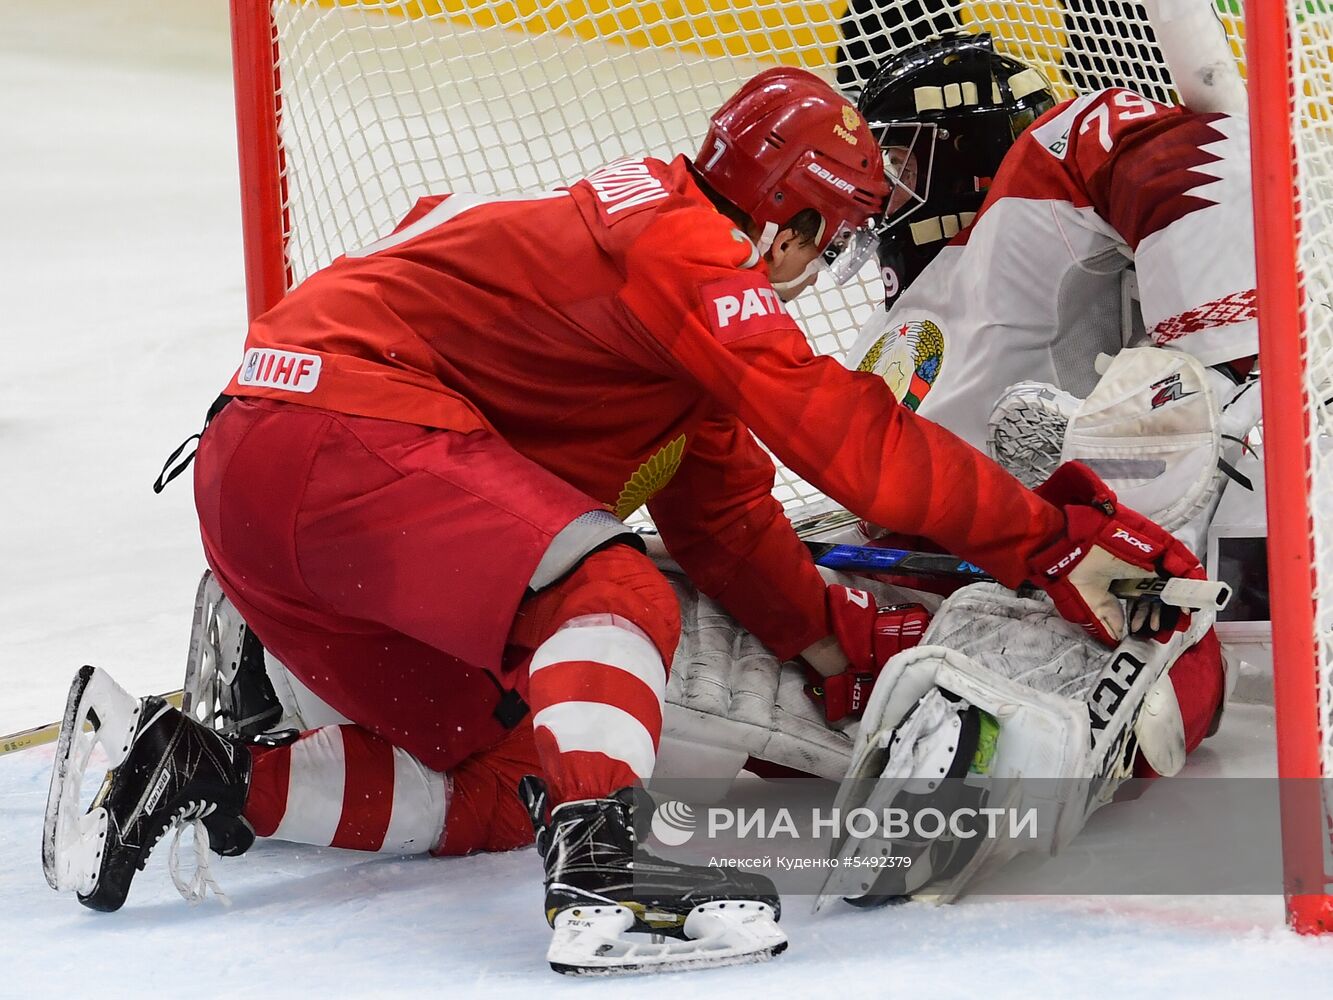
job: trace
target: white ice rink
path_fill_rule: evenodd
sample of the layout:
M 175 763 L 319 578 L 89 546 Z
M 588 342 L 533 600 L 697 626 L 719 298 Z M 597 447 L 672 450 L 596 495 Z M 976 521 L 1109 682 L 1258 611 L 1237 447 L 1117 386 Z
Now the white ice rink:
M 6 355 L 0 382 L 0 734 L 57 717 L 74 668 L 95 661 L 140 694 L 180 684 L 194 585 L 202 564 L 187 478 L 156 498 L 149 487 L 167 452 L 194 430 L 239 357 L 244 315 L 228 41 L 224 0 L 23 3 L 0 0 L 0 318 Z M 545 966 L 539 863 L 532 851 L 457 860 L 381 860 L 344 852 L 269 843 L 213 867 L 233 902 L 189 908 L 172 890 L 161 849 L 118 914 L 96 914 L 45 887 L 37 849 L 51 748 L 0 757 L 0 996 L 257 996 L 607 996 L 1180 997 L 1324 996 L 1333 988 L 1333 940 L 1302 940 L 1285 931 L 1278 898 L 973 899 L 941 909 L 917 904 L 871 913 L 841 908 L 815 919 L 804 900 L 790 899 L 784 923 L 793 941 L 788 953 L 769 965 L 613 983 L 563 980 Z M 1237 706 L 1222 734 L 1191 759 L 1189 774 L 1264 774 L 1272 771 L 1272 719 L 1266 707 Z M 1132 803 L 1098 813 L 1085 837 L 1139 841 L 1151 853 L 1155 830 L 1136 823 Z

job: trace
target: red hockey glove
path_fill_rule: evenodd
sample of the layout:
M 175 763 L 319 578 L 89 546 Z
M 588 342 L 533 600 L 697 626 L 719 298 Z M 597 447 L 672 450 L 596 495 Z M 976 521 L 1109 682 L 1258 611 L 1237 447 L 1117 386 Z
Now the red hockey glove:
M 1204 570 L 1192 552 L 1167 531 L 1136 512 L 1118 505 L 1115 494 L 1090 469 L 1076 461 L 1061 465 L 1035 492 L 1064 513 L 1067 522 L 1064 534 L 1035 557 L 1029 565 L 1033 580 L 1047 591 L 1061 615 L 1107 645 L 1115 645 L 1123 635 L 1125 622 L 1121 601 L 1109 591 L 1112 580 L 1154 576 L 1204 578 Z M 1151 616 L 1136 615 L 1136 625 L 1152 628 Z
M 834 584 L 828 588 L 827 599 L 835 640 L 850 662 L 847 670 L 827 678 L 807 664 L 806 673 L 809 682 L 805 690 L 815 702 L 822 705 L 828 722 L 835 723 L 847 718 L 859 718 L 882 667 L 897 652 L 920 643 L 930 616 L 921 604 L 902 604 L 878 608 L 871 593 Z

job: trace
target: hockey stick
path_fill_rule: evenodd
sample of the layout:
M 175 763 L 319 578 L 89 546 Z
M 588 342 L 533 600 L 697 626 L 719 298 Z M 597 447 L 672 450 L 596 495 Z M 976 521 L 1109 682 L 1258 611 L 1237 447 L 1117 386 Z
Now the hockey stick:
M 874 572 L 954 578 L 975 582 L 992 581 L 992 577 L 979 567 L 951 555 L 898 549 L 805 541 L 816 564 L 829 569 L 857 572 Z M 1222 610 L 1230 600 L 1231 590 L 1226 584 L 1215 581 L 1181 579 L 1138 578 L 1114 581 L 1111 591 L 1122 598 L 1154 597 L 1166 604 L 1189 609 Z M 0 756 L 53 742 L 58 738 L 60 722 L 54 722 L 0 737 Z M 844 526 L 854 521 L 856 517 L 836 507 L 793 519 L 799 534 L 806 536 Z M 181 707 L 182 690 L 177 690 L 161 695 L 175 707 Z M 659 564 L 671 562 L 665 551 L 656 552 L 649 550 Z M 656 532 L 642 529 L 635 532 L 645 539 L 656 538 Z
M 865 546 L 823 543 L 806 541 L 817 565 L 831 569 L 858 572 L 876 572 L 956 578 L 973 582 L 992 581 L 992 577 L 979 567 L 950 555 Z M 1170 605 L 1187 609 L 1221 611 L 1231 599 L 1231 587 L 1220 581 L 1174 578 L 1147 577 L 1117 580 L 1112 583 L 1111 592 L 1121 598 L 1151 597 Z
M 58 739 L 61 723 L 58 721 L 23 730 L 0 737 L 0 756 L 21 751 L 33 747 L 53 743 Z M 183 691 L 176 690 L 165 693 L 160 696 L 175 707 L 180 709 Z

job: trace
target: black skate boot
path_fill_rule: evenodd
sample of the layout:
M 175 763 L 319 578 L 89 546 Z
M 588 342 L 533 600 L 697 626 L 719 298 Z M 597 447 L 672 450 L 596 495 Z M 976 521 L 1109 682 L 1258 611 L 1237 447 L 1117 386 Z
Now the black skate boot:
M 539 778 L 527 777 L 520 784 L 520 792 L 533 821 L 538 851 L 545 864 L 546 916 L 555 931 L 547 958 L 554 970 L 563 974 L 598 975 L 651 972 L 762 961 L 781 953 L 788 944 L 777 924 L 781 908 L 774 885 L 762 876 L 730 869 L 683 865 L 653 856 L 637 848 L 634 825 L 635 791 L 626 787 L 609 798 L 565 803 L 553 809 L 548 821 L 546 790 Z M 638 938 L 623 936 L 631 932 L 649 936 Z
M 218 854 L 240 855 L 254 842 L 254 833 L 241 815 L 250 779 L 251 754 L 246 745 L 213 732 L 155 696 L 136 700 L 117 685 L 105 672 L 86 665 L 78 671 L 71 688 L 63 720 L 49 793 L 43 835 L 43 865 L 48 883 L 57 890 L 75 890 L 81 903 L 96 910 L 113 911 L 122 907 L 136 871 L 142 870 L 157 842 L 173 827 L 198 819 L 207 830 L 208 845 Z M 110 759 L 110 769 L 87 811 L 80 805 L 80 792 L 92 749 L 100 744 Z M 210 882 L 206 858 L 196 844 L 200 867 L 192 886 L 183 885 L 173 868 L 173 879 L 187 899 L 198 900 Z

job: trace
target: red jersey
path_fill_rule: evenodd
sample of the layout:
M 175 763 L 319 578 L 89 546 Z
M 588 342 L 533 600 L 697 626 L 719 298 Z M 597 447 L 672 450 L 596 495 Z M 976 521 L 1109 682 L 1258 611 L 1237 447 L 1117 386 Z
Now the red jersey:
M 523 454 L 624 518 L 646 502 L 668 548 L 700 589 L 716 598 L 781 657 L 788 657 L 828 633 L 822 580 L 771 494 L 774 470 L 751 430 L 796 473 L 862 517 L 899 531 L 928 537 L 1014 586 L 1024 579 L 1029 558 L 1063 528 L 1062 516 L 965 443 L 900 406 L 879 376 L 849 371 L 832 358 L 816 357 L 775 293 L 756 247 L 702 195 L 682 156 L 669 164 L 651 159 L 617 161 L 561 191 L 526 197 L 437 196 L 421 200 L 390 237 L 333 261 L 251 325 L 242 367 L 225 391 L 459 431 L 490 428 Z

